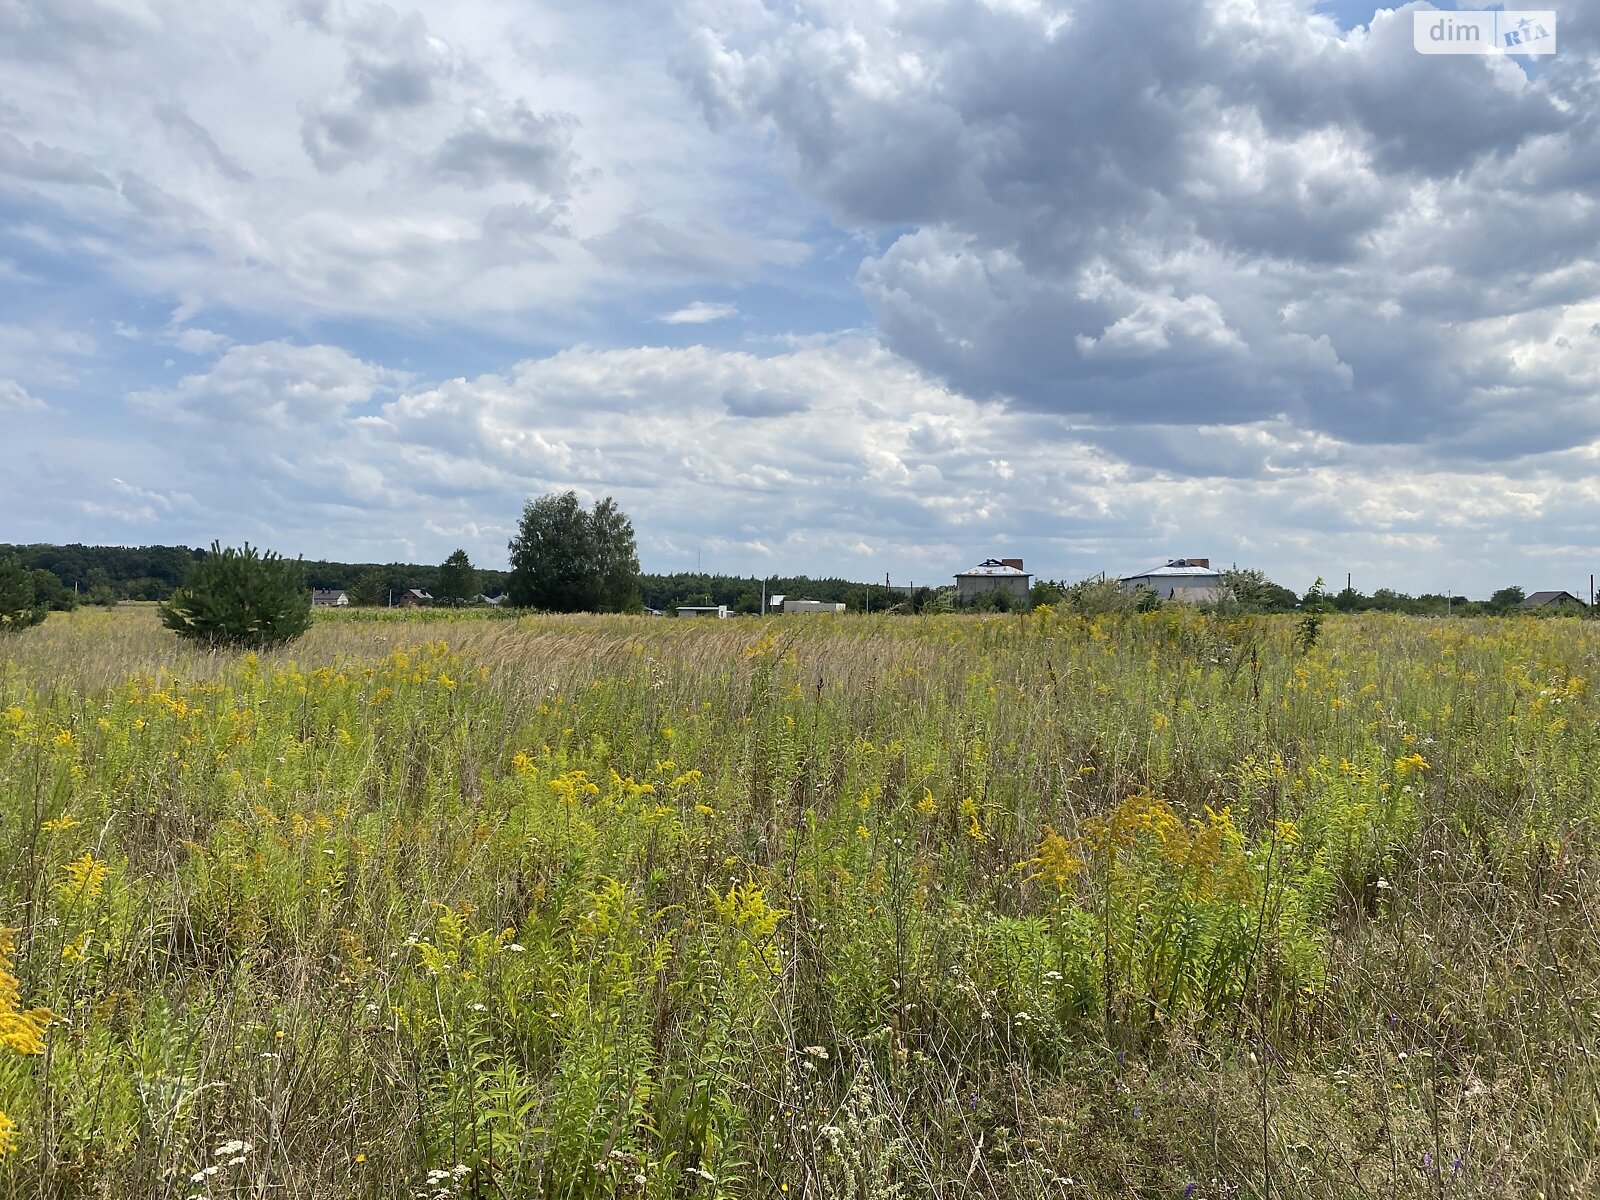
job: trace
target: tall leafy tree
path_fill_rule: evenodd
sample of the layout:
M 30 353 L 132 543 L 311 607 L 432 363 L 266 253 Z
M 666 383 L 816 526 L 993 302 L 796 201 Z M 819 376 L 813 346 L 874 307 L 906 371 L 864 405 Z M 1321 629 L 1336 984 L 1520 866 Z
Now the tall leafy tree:
M 49 570 L 41 568 L 31 571 L 35 586 L 35 596 L 39 605 L 52 610 L 63 611 L 73 611 L 77 606 L 77 597 L 72 590 L 66 587 L 55 573 Z
M 566 491 L 526 502 L 516 536 L 508 543 L 512 570 L 508 588 L 510 604 L 519 607 L 534 607 L 557 612 L 625 610 L 637 606 L 639 569 L 632 523 L 610 497 L 596 503 L 592 511 L 585 511 L 574 491 Z
M 1524 590 L 1521 586 L 1513 585 L 1496 590 L 1491 596 L 1487 604 L 1489 611 L 1496 614 L 1503 614 L 1511 612 L 1526 598 Z
M 0 632 L 22 629 L 42 622 L 47 614 L 47 607 L 37 599 L 34 576 L 13 558 L 0 559 Z
M 442 604 L 464 604 L 476 594 L 476 574 L 464 549 L 458 548 L 445 559 L 438 571 L 432 594 L 436 602 Z
M 631 521 L 610 496 L 595 504 L 590 518 L 599 594 L 598 608 L 602 611 L 623 612 L 638 610 L 641 606 L 636 539 Z
M 302 565 L 269 552 L 263 554 L 246 544 L 242 549 L 224 548 L 214 542 L 210 553 L 191 567 L 184 585 L 157 610 L 164 624 L 180 635 L 212 646 L 264 647 L 290 641 L 304 633 L 310 624 L 311 597 Z

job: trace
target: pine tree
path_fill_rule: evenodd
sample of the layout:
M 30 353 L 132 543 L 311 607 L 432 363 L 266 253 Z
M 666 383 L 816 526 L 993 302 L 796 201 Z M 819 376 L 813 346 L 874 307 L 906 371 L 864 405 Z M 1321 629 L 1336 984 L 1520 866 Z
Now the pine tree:
M 0 559 L 0 631 L 15 631 L 40 623 L 46 618 L 48 608 L 37 599 L 34 576 L 13 558 Z
M 225 548 L 214 542 L 210 553 L 191 567 L 185 583 L 158 611 L 164 624 L 181 635 L 209 645 L 257 648 L 289 642 L 303 634 L 310 624 L 311 597 L 301 564 L 269 552 L 263 554 L 246 544 L 243 549 Z

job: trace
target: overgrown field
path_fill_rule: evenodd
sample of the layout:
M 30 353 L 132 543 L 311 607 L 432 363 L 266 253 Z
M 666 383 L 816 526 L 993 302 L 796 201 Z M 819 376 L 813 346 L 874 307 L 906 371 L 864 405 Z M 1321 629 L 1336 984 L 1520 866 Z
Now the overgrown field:
M 869 1197 L 1590 1196 L 1600 1194 L 1600 945 L 1596 930 L 1600 635 L 1580 622 L 1331 618 L 1308 650 L 1292 618 L 1224 621 L 1171 611 L 1095 622 L 1071 616 L 686 621 L 324 616 L 294 648 L 258 659 L 189 650 L 140 609 L 65 615 L 0 641 L 0 925 L 15 928 L 0 976 L 0 1195 L 7 1197 Z

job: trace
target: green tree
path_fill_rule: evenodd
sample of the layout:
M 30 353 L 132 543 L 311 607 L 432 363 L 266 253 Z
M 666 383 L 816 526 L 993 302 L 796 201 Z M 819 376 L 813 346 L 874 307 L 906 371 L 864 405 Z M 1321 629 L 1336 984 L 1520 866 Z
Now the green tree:
M 641 606 L 639 581 L 640 569 L 637 557 L 636 540 L 631 521 L 610 496 L 596 503 L 590 517 L 591 534 L 598 581 L 600 611 L 626 612 L 639 610 Z
M 1037 607 L 1041 605 L 1060 606 L 1067 601 L 1067 585 L 1063 582 L 1040 579 L 1031 586 L 1029 594 L 1029 607 Z
M 48 608 L 38 601 L 34 578 L 15 558 L 0 559 L 0 631 L 15 631 L 38 624 L 46 618 Z
M 439 569 L 432 593 L 436 603 L 448 605 L 463 605 L 476 594 L 476 574 L 464 549 L 458 549 L 448 556 Z
M 181 635 L 212 646 L 265 647 L 290 641 L 302 635 L 310 624 L 311 599 L 301 562 L 285 559 L 270 551 L 264 554 L 246 544 L 242 549 L 222 548 L 214 541 L 210 553 L 191 567 L 184 585 L 158 611 L 164 624 Z
M 53 611 L 72 611 L 78 606 L 78 598 L 72 590 L 66 587 L 55 573 L 47 569 L 39 568 L 31 572 L 35 588 L 35 597 L 38 604 Z
M 1505 614 L 1513 610 L 1526 598 L 1522 587 L 1514 585 L 1496 590 L 1491 596 L 1487 605 L 1489 612 L 1499 615 Z
M 381 606 L 386 603 L 389 585 L 386 575 L 380 570 L 370 567 L 361 571 L 349 591 L 352 604 L 368 606 Z
M 1220 572 L 1219 579 L 1225 599 L 1218 607 L 1225 610 L 1231 607 L 1243 612 L 1292 611 L 1300 599 L 1290 590 L 1274 583 L 1261 570 L 1234 567 Z
M 585 512 L 575 492 L 567 491 L 526 502 L 517 533 L 508 546 L 512 568 L 508 588 L 510 604 L 517 607 L 533 607 L 556 612 L 593 611 L 621 611 L 636 607 L 639 601 L 639 571 L 632 523 L 610 497 L 596 503 L 592 511 Z
M 1143 588 L 1132 591 L 1125 590 L 1119 581 L 1096 576 L 1085 579 L 1065 587 L 1062 601 L 1070 610 L 1085 615 L 1098 615 L 1121 612 L 1143 611 L 1147 605 L 1159 607 L 1159 602 L 1151 590 Z
M 1327 591 L 1323 578 L 1319 576 L 1305 594 L 1301 602 L 1302 609 L 1307 612 L 1324 613 L 1335 611 L 1332 601 Z

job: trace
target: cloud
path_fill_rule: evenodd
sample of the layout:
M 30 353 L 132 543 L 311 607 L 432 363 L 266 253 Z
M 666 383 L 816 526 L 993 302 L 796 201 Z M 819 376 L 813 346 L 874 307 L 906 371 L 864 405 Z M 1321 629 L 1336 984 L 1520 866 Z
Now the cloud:
M 751 418 L 765 418 L 786 416 L 808 412 L 811 406 L 804 396 L 794 393 L 762 388 L 753 391 L 740 387 L 733 387 L 723 394 L 723 404 L 731 416 Z
M 39 142 L 26 145 L 9 133 L 0 132 L 0 173 L 38 182 L 68 184 L 84 184 L 95 187 L 110 188 L 114 186 L 108 177 L 94 168 L 88 159 L 81 155 Z
M 1600 294 L 1600 212 L 1588 199 L 1600 160 L 1600 112 L 1590 100 L 1595 14 L 1575 14 L 1563 64 L 1531 78 L 1512 60 L 1416 56 L 1409 9 L 1377 11 L 1368 27 L 1344 34 L 1306 0 L 1200 5 L 1169 0 L 1084 0 L 1071 6 L 932 0 L 846 6 L 841 0 L 746 4 L 703 23 L 683 70 L 718 127 L 746 123 L 781 146 L 796 184 L 826 202 L 838 223 L 887 238 L 856 275 L 889 346 L 962 391 L 1096 424 L 1209 425 L 1287 419 L 1306 431 L 1364 443 L 1426 445 L 1444 454 L 1498 443 L 1503 454 L 1585 444 L 1594 430 L 1580 412 L 1591 388 L 1578 340 L 1558 347 L 1546 334 Z M 1504 437 L 1530 403 L 1574 419 L 1539 421 L 1537 435 Z
M 704 283 L 746 280 L 805 257 L 790 215 L 815 207 L 786 193 L 776 176 L 739 145 L 702 128 L 662 49 L 677 35 L 668 12 L 582 13 L 543 0 L 484 4 L 466 21 L 456 10 L 353 1 L 288 7 L 178 0 L 155 7 L 70 0 L 59 5 L 0 5 L 0 71 L 8 81 L 0 120 L 0 187 L 26 207 L 0 235 L 0 253 L 21 264 L 42 253 L 81 272 L 96 272 L 132 302 L 185 303 L 196 316 L 215 308 L 288 323 L 326 318 L 497 325 L 544 340 L 568 335 L 611 300 L 658 287 L 675 294 Z M 34 252 L 26 260 L 7 243 L 14 239 Z
M 42 411 L 47 407 L 44 402 L 33 396 L 18 383 L 13 380 L 0 379 L 0 411 L 15 412 Z
M 535 115 L 524 105 L 518 104 L 497 115 L 475 109 L 469 113 L 461 127 L 447 137 L 433 157 L 434 170 L 447 177 L 455 177 L 479 188 L 501 181 L 520 182 L 551 196 L 565 196 L 570 189 L 573 166 L 571 149 L 573 117 L 566 114 Z
M 226 427 L 248 437 L 258 437 L 262 426 L 301 437 L 309 429 L 337 427 L 351 412 L 402 381 L 402 374 L 360 361 L 336 346 L 301 346 L 281 341 L 229 348 L 207 372 L 185 376 L 176 387 L 130 393 L 128 403 L 145 415 L 175 422 Z
M 1055 414 L 963 397 L 869 337 L 846 337 L 767 354 L 694 347 L 571 348 L 476 377 L 421 381 L 333 346 L 271 342 L 232 346 L 205 370 L 128 397 L 129 430 L 104 439 L 87 428 L 44 478 L 25 473 L 0 485 L 0 503 L 60 504 L 124 538 L 202 542 L 248 538 L 294 552 L 359 558 L 414 553 L 431 562 L 461 543 L 482 563 L 503 562 L 503 545 L 524 498 L 571 487 L 588 500 L 612 494 L 634 518 L 647 568 L 679 569 L 701 548 L 715 570 L 870 571 L 935 582 L 990 554 L 1021 555 L 1039 575 L 1077 579 L 1100 569 L 1120 573 L 1179 553 L 1266 567 L 1295 587 L 1351 570 L 1369 586 L 1483 590 L 1511 578 L 1564 580 L 1583 571 L 1596 535 L 1600 442 L 1465 471 L 1443 457 L 1396 458 L 1385 449 L 1306 433 L 1289 421 L 1094 429 Z
M 177 332 L 173 338 L 173 344 L 187 353 L 200 356 L 215 354 L 225 349 L 232 344 L 232 339 L 225 335 L 214 331 L 198 328 L 186 328 Z
M 688 305 L 661 316 L 657 320 L 670 324 L 703 324 L 731 318 L 738 314 L 738 307 L 732 303 L 696 301 Z

